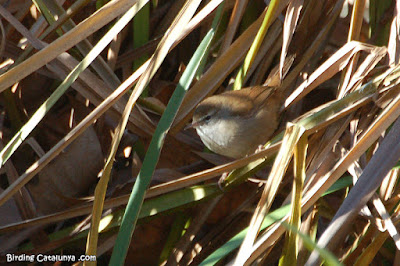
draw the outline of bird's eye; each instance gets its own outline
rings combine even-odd
[[[209,121],[211,119],[211,115],[207,115],[204,119],[205,121]]]

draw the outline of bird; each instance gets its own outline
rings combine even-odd
[[[189,127],[196,129],[197,133],[206,147],[215,153],[236,159],[244,157],[256,151],[258,147],[266,143],[279,126],[280,116],[280,112],[282,104],[282,95],[276,87],[262,86],[261,85],[233,91],[229,91],[208,97],[198,104],[194,111],[191,125]]]

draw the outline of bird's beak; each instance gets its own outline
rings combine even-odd
[[[192,123],[188,125],[183,129],[186,130],[193,128],[196,128],[199,124],[199,122],[192,122]]]

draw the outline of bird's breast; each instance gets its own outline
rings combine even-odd
[[[235,120],[221,120],[216,123],[203,125],[197,128],[197,132],[200,137],[207,148],[216,153],[224,155],[233,158],[240,158],[255,151],[258,146],[264,144],[274,131],[277,126],[264,118],[261,121],[259,116],[250,118],[242,119],[235,118]]]

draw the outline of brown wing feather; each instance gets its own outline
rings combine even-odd
[[[254,115],[255,110],[259,110],[259,106],[265,104],[268,100],[274,90],[273,88],[265,86],[254,86],[256,87],[245,88],[238,91],[231,91],[220,94],[230,98],[230,103],[236,107],[232,110],[232,115],[239,115],[248,114],[249,116]]]
[[[227,103],[232,106],[235,106],[235,108],[229,108],[229,112],[234,116],[252,116],[256,115],[256,112],[260,110],[260,105],[268,105],[268,109],[274,110],[276,105],[280,105],[279,99],[272,100],[277,97],[276,93],[277,89],[265,86],[254,86],[256,87],[245,88],[238,91],[230,91],[217,95],[215,95],[205,99],[197,108],[194,116],[201,116],[208,113],[211,108],[220,108],[227,105]]]

